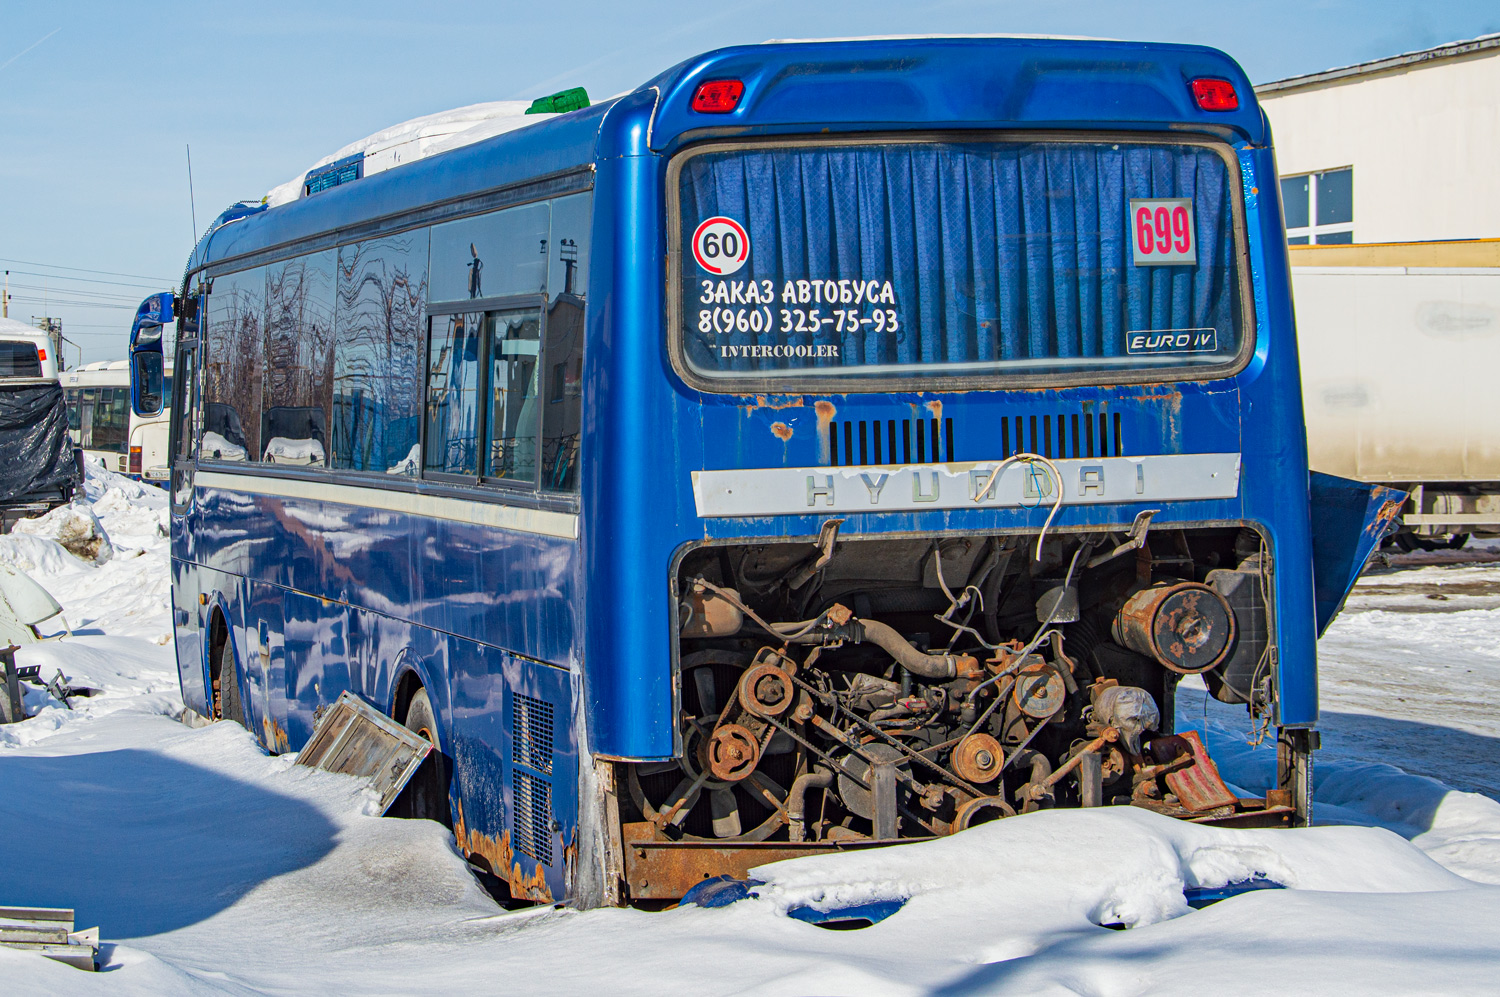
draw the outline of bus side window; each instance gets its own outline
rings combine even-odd
[[[196,362],[196,344],[179,348],[174,365],[173,375],[171,379],[171,412],[175,425],[176,443],[174,454],[179,459],[188,459],[192,456],[194,440],[193,428],[196,405],[195,389],[197,381],[195,366]]]
[[[487,454],[483,473],[487,477],[531,484],[535,482],[537,469],[538,405],[538,367],[540,347],[540,314],[535,308],[490,313],[486,317],[486,333],[490,364],[485,432]]]
[[[100,388],[94,408],[93,443],[94,449],[123,453],[126,449],[126,440],[128,433],[128,388],[114,387]]]
[[[581,414],[585,300],[587,288],[592,193],[583,193],[555,199],[552,203],[548,283],[549,299],[543,353],[546,398],[542,408],[541,433],[541,487],[544,491],[577,492]]]
[[[265,330],[266,267],[217,276],[211,293],[206,300],[202,365],[203,421],[199,449],[199,458],[235,462],[258,461],[262,455],[262,389],[266,347]]]
[[[67,388],[65,393],[69,428],[77,437],[81,430],[81,424],[79,407],[81,403],[81,390],[76,388]]]
[[[478,474],[479,382],[481,370],[480,331],[484,321],[483,313],[459,313],[432,317],[427,360],[427,422],[424,467],[427,472],[474,477]]]
[[[100,389],[88,386],[80,391],[79,412],[80,434],[79,445],[85,450],[94,448],[93,443],[96,401]]]
[[[328,436],[327,430],[332,388],[326,361],[333,347],[334,335],[336,251],[327,250],[301,256],[269,267],[266,294],[264,399],[260,419],[261,458],[264,462],[306,467],[327,466]]]
[[[340,247],[338,255],[331,408],[332,468],[416,477],[421,463],[418,443],[420,438],[423,360],[427,327],[426,317],[429,230],[420,229]]]

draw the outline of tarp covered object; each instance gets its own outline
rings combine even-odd
[[[73,445],[68,433],[67,415],[62,386],[56,382],[0,388],[0,503],[9,502],[33,493],[75,486],[79,483]]]

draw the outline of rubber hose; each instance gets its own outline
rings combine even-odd
[[[977,660],[968,655],[938,654],[929,654],[920,651],[889,625],[871,619],[860,619],[860,624],[864,631],[865,639],[878,645],[909,671],[923,678],[945,680],[956,677],[961,662],[972,667],[977,666]]]
[[[813,771],[802,774],[793,781],[787,796],[786,811],[789,827],[789,839],[794,842],[806,840],[805,811],[805,799],[807,790],[813,788],[825,789],[831,785],[836,773],[827,767],[821,767]]]

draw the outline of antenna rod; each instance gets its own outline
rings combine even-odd
[[[197,237],[196,211],[192,177],[190,144],[186,144],[187,156],[187,164],[190,195],[190,204],[193,232],[193,239],[196,244]]]

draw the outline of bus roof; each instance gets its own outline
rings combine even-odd
[[[243,203],[223,212],[196,246],[187,270],[319,237],[330,246],[359,236],[361,228],[427,206],[452,202],[539,178],[587,169],[598,159],[621,154],[602,134],[611,109],[621,103],[645,108],[648,148],[662,154],[701,138],[824,132],[929,130],[933,128],[1151,130],[1196,128],[1249,144],[1264,144],[1268,135],[1250,83],[1236,62],[1220,51],[1202,46],[1023,36],[976,36],[773,42],[724,48],[690,59],[648,81],[630,95],[486,135],[471,144],[431,143],[437,154],[426,155],[418,147],[402,165],[274,207]],[[701,82],[727,78],[742,80],[746,89],[738,107],[731,114],[706,114],[691,110],[692,93]],[[1230,81],[1240,98],[1237,111],[1200,111],[1191,96],[1190,81],[1201,76]],[[425,121],[417,118],[371,138]]]

